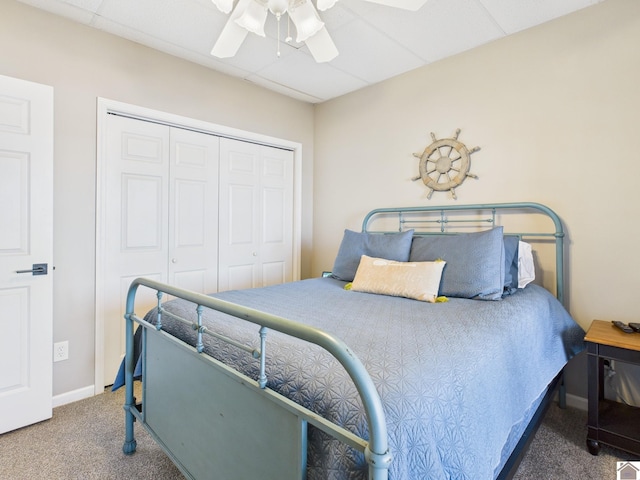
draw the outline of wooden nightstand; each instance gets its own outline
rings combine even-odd
[[[612,446],[640,455],[640,408],[633,407],[610,400],[604,399],[604,366],[606,360],[613,360],[640,365],[640,333],[626,334],[614,326],[610,321],[594,320],[585,337],[587,344],[588,394],[588,424],[587,445],[591,455],[598,455],[600,448],[600,442]]]

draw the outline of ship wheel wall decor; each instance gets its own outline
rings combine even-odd
[[[426,198],[430,199],[434,191],[450,191],[452,199],[457,199],[455,188],[462,184],[466,177],[479,178],[470,172],[470,155],[481,148],[475,147],[469,150],[458,138],[461,130],[457,129],[453,138],[446,138],[438,140],[432,132],[431,135],[433,142],[421,153],[412,154],[419,159],[419,176],[411,179],[415,181],[422,179],[429,190]]]

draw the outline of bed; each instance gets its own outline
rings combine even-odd
[[[510,478],[557,387],[563,404],[562,371],[567,361],[582,350],[584,333],[564,308],[564,234],[559,217],[547,207],[536,203],[515,203],[376,209],[365,216],[361,232],[345,231],[333,268],[322,277],[275,286],[202,295],[140,277],[130,287],[125,316],[127,343],[123,365],[125,390],[125,454],[135,453],[134,420],[145,427],[187,478],[260,479],[381,479]],[[135,295],[139,287],[157,290],[158,306],[141,318],[135,314]],[[141,377],[142,398],[134,398],[133,381]]]

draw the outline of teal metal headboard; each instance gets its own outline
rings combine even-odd
[[[504,203],[461,205],[431,206],[383,208],[373,210],[366,215],[362,224],[362,231],[373,233],[387,233],[407,230],[412,227],[415,231],[414,235],[454,234],[460,231],[453,231],[463,225],[466,227],[475,226],[479,228],[492,228],[497,225],[496,215],[507,212],[518,213],[537,213],[542,214],[553,221],[553,231],[505,232],[511,235],[517,235],[523,238],[553,238],[555,242],[555,261],[556,297],[566,307],[565,301],[564,264],[564,232],[561,220],[553,210],[546,206],[538,203],[524,202],[517,203]],[[397,220],[397,229],[372,230],[369,226],[377,220],[383,218],[390,221]],[[456,214],[468,214],[474,216],[467,218],[456,217]]]

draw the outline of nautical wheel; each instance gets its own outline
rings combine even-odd
[[[455,188],[462,184],[466,177],[479,178],[470,172],[470,155],[481,148],[476,146],[470,150],[457,139],[461,129],[457,129],[453,138],[446,138],[438,140],[432,132],[431,135],[433,142],[425,148],[424,152],[412,154],[419,159],[419,176],[411,179],[415,181],[421,179],[429,190],[426,198],[430,199],[434,191],[449,191],[453,199],[457,199]]]

